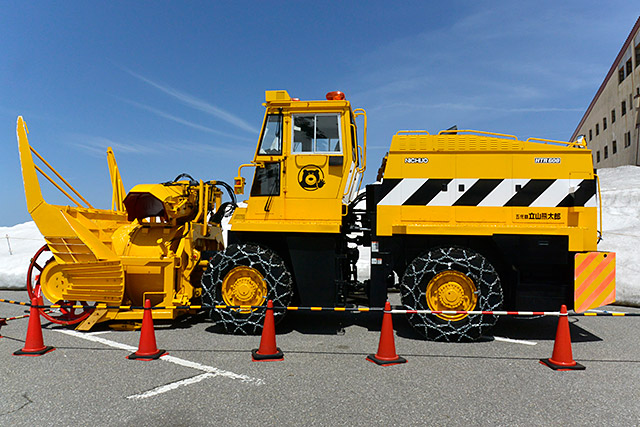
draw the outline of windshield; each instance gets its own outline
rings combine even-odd
[[[278,114],[271,114],[267,116],[266,124],[258,152],[258,155],[282,155],[282,115]]]

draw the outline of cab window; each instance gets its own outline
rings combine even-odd
[[[272,114],[267,116],[266,124],[258,152],[258,155],[282,155],[282,115],[278,114]]]
[[[280,192],[280,162],[275,162],[273,163],[267,163],[261,168],[256,168],[250,195],[253,196],[278,196]]]
[[[292,153],[342,153],[342,148],[339,121],[340,116],[337,114],[319,114],[313,115],[306,114],[302,115],[293,115],[293,136]]]

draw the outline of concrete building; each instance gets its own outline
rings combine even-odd
[[[640,165],[640,17],[633,28],[622,47],[605,78],[573,134],[571,140],[575,140],[581,136],[585,138],[589,147],[593,152],[593,163],[595,168],[614,167],[624,165]]]

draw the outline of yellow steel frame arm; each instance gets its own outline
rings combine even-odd
[[[123,201],[126,195],[117,163],[112,148],[108,146],[107,153],[107,158],[111,181],[112,187],[112,210],[119,212],[125,212]]]
[[[27,207],[30,214],[38,208],[44,202],[30,147],[27,137],[28,129],[26,124],[20,115],[17,121],[17,135],[25,192]]]

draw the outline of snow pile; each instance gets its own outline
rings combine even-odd
[[[616,252],[617,269],[616,276],[617,304],[640,306],[640,264],[634,256],[640,252],[640,167],[630,166],[621,167],[599,170],[603,208],[603,239],[598,246],[599,250]],[[0,288],[24,288],[27,270],[31,257],[45,243],[33,221],[11,227],[0,227]],[[360,248],[360,259],[357,264],[359,280],[369,278],[370,248]],[[224,218],[225,238],[228,219]]]
[[[0,227],[0,289],[15,288],[26,288],[26,273],[31,259],[37,251],[45,242],[38,230],[34,222],[28,222],[10,227]]]
[[[632,166],[622,166],[617,168],[602,169],[598,171],[600,180],[603,210],[603,239],[598,246],[599,250],[616,252],[616,302],[623,305],[640,306],[640,266],[636,257],[640,252],[640,167]]]

